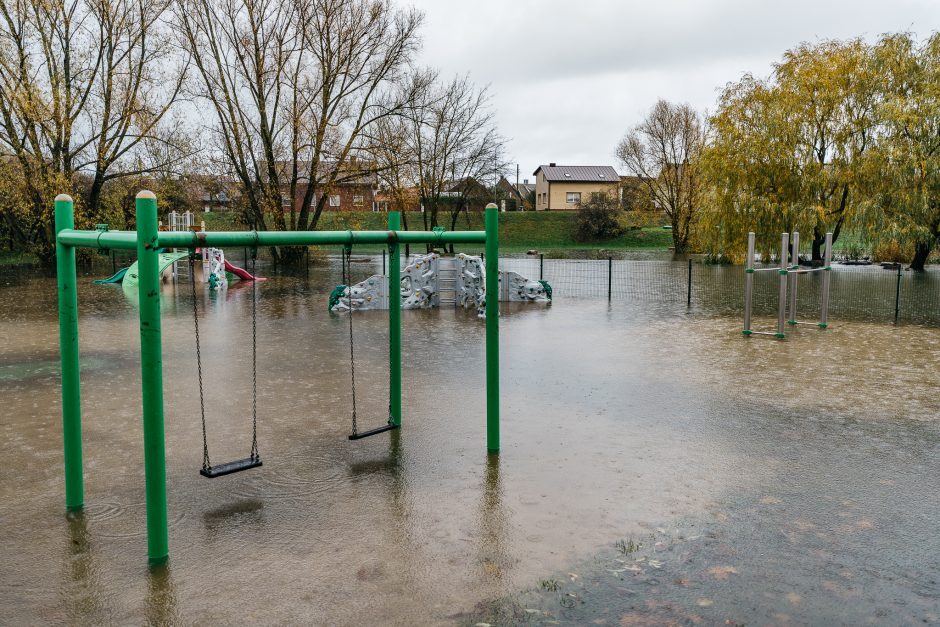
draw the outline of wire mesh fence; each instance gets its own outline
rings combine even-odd
[[[656,303],[672,303],[720,315],[743,315],[744,267],[704,264],[697,262],[606,259],[596,260],[546,259],[538,257],[516,258],[500,258],[500,269],[518,272],[530,279],[546,279],[552,286],[554,296],[562,298],[601,298]],[[940,325],[940,268],[917,273],[893,267],[869,266],[850,266],[834,264],[831,276],[829,317],[836,319]],[[811,321],[819,320],[822,272],[799,274],[797,293],[797,319]],[[757,272],[754,277],[753,311],[755,315],[776,315],[778,304],[780,275],[775,272]]]
[[[499,269],[517,272],[529,279],[549,281],[555,298],[629,300],[639,303],[673,304],[684,311],[688,306],[700,312],[718,315],[743,316],[744,272],[743,266],[714,265],[688,261],[604,259],[548,259],[540,255],[500,256]],[[833,322],[840,319],[877,322],[940,325],[940,268],[931,268],[924,272],[913,272],[895,267],[842,265],[835,263],[831,275],[829,317]],[[310,270],[340,273],[339,255],[327,250],[305,260],[301,268],[285,269],[275,267],[266,249],[258,249],[258,267],[267,274],[298,273],[310,275]],[[757,316],[773,316],[777,313],[780,275],[775,272],[756,272],[754,276],[753,313]],[[819,319],[822,272],[798,275],[798,320],[814,321]],[[366,253],[355,257],[355,280],[365,279],[369,274],[386,274],[388,258],[383,254]],[[112,251],[109,259],[99,260],[117,269],[129,265],[136,257],[133,251]],[[225,249],[226,258],[236,265],[247,267],[251,254],[250,249]],[[402,254],[402,267],[414,260]]]

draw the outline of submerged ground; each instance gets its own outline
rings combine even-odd
[[[738,319],[629,299],[613,302],[558,298],[551,307],[507,307],[501,320],[503,425],[501,455],[490,459],[485,452],[482,325],[470,312],[404,312],[404,427],[400,434],[349,443],[349,373],[346,319],[325,313],[329,285],[338,282],[336,266],[305,279],[280,277],[261,285],[259,309],[259,421],[264,468],[210,481],[197,475],[202,453],[189,289],[164,288],[164,353],[171,558],[168,568],[149,570],[146,558],[136,307],[118,288],[83,284],[80,294],[87,508],[83,516],[64,516],[54,279],[9,274],[0,286],[0,436],[6,455],[0,478],[0,623],[170,623],[471,624],[484,623],[729,624],[920,624],[940,621],[940,493],[940,402],[936,393],[940,329],[834,320],[826,333],[803,328],[784,342],[740,338]],[[200,296],[211,451],[217,459],[243,457],[250,445],[250,291],[236,285],[223,296]],[[360,423],[381,424],[387,413],[386,315],[375,311],[355,318]]]

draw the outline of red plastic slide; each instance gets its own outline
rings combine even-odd
[[[262,281],[267,279],[260,277],[256,277],[243,269],[233,265],[227,260],[225,260],[224,265],[226,271],[230,272],[242,280],[255,280]]]

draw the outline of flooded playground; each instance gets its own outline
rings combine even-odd
[[[741,337],[739,316],[653,299],[570,298],[558,291],[552,306],[501,304],[502,448],[498,458],[486,455],[483,324],[472,311],[403,311],[404,411],[402,431],[350,443],[350,378],[347,318],[327,313],[327,297],[340,278],[338,262],[311,268],[310,278],[275,276],[258,285],[258,435],[264,467],[211,481],[199,476],[202,452],[191,299],[188,284],[163,286],[163,352],[171,558],[167,567],[147,567],[137,308],[119,287],[91,285],[92,275],[79,278],[86,508],[83,514],[65,516],[55,279],[27,273],[0,276],[0,433],[7,458],[0,474],[0,623],[99,624],[555,624],[919,624],[940,622],[940,491],[940,398],[937,394],[940,328],[840,319],[836,292],[828,330],[797,329],[784,341]],[[209,446],[217,459],[244,458],[251,445],[251,285],[233,285],[222,295],[198,290]],[[357,401],[360,427],[379,426],[388,418],[388,312],[371,311],[355,317]],[[357,278],[379,270],[375,259],[353,265]]]

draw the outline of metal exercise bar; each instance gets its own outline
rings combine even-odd
[[[789,298],[789,318],[788,322],[791,326],[796,324],[797,295],[799,275],[799,249],[800,237],[798,231],[793,231],[791,240],[790,264],[788,268],[789,272],[790,291]]]
[[[779,271],[780,275],[779,288],[778,311],[778,320],[776,337],[779,339],[785,339],[786,305],[787,305],[788,261],[789,233],[783,233],[781,237],[781,244],[779,262]]]
[[[827,231],[825,238],[825,247],[824,262],[822,280],[820,314],[819,328],[824,329],[828,327],[828,313],[832,257],[832,244],[833,234]]]
[[[756,270],[753,268],[755,251],[755,232],[748,232],[747,249],[745,265],[745,295],[744,326],[743,333],[745,336],[753,334],[751,327],[752,299],[753,291],[753,274]]]

